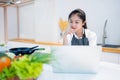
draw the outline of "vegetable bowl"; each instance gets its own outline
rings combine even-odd
[[[49,64],[53,58],[53,56],[51,52],[47,53],[39,52],[35,52],[30,55],[18,55],[18,56],[11,59],[10,57],[9,57],[11,61],[9,62],[11,62],[9,66],[4,67],[4,68],[5,69],[1,70],[0,75],[0,80],[32,80],[37,79],[38,75],[39,77],[43,70],[43,64]],[[5,54],[7,53],[0,53],[0,54],[4,54],[6,55],[10,53]],[[2,55],[1,59],[3,57]]]

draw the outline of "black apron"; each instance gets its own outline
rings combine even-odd
[[[85,30],[84,29],[84,33],[82,38],[81,39],[77,39],[75,36],[74,34],[71,41],[71,45],[89,45],[89,43],[88,39],[85,34]]]

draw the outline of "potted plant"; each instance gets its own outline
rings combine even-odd
[[[26,55],[20,56],[16,58],[15,58],[11,61],[11,65],[9,67],[5,67],[2,71],[1,73],[0,71],[0,80],[33,80],[35,79],[42,73],[43,69],[43,64],[50,63],[50,62],[52,59],[53,58],[51,52],[50,53],[34,52],[34,53],[30,55]]]

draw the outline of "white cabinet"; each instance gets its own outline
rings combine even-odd
[[[101,54],[101,61],[104,61],[114,63],[120,64],[120,54],[115,53],[103,52]]]
[[[120,55],[119,53],[118,62],[120,65]]]

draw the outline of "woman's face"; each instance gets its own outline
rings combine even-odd
[[[84,26],[84,21],[83,23],[82,19],[79,18],[78,15],[74,14],[74,16],[73,14],[69,20],[69,23],[70,27],[74,33],[75,32],[76,32],[82,29],[83,24]]]

